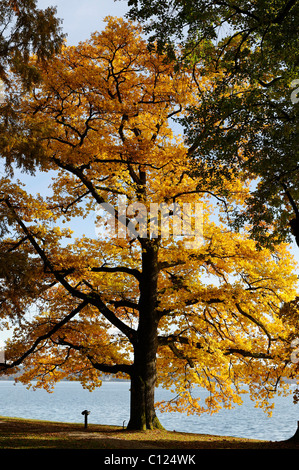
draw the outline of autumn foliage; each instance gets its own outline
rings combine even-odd
[[[2,274],[1,291],[1,316],[3,323],[18,320],[14,334],[7,346],[7,363],[2,365],[5,372],[23,364],[24,372],[20,380],[27,383],[37,379],[37,386],[49,387],[61,379],[77,379],[90,388],[100,385],[103,372],[131,379],[131,414],[129,427],[143,429],[159,426],[154,407],[154,387],[160,385],[174,391],[177,397],[170,403],[160,404],[161,409],[192,412],[217,411],[220,407],[240,403],[242,391],[249,389],[252,397],[266,407],[281,377],[291,376],[290,344],[296,326],[283,321],[280,308],[296,296],[295,264],[286,245],[281,244],[274,250],[258,249],[245,231],[235,233],[226,222],[234,206],[243,204],[249,189],[244,177],[218,173],[215,179],[203,156],[196,163],[202,170],[202,177],[192,177],[192,150],[175,130],[174,119],[187,113],[187,108],[198,96],[198,82],[203,93],[213,85],[213,73],[194,84],[195,70],[178,70],[162,56],[149,51],[138,26],[109,17],[106,29],[75,47],[67,47],[42,70],[43,84],[21,102],[18,115],[25,130],[17,139],[7,135],[2,149],[3,155],[21,156],[25,149],[40,153],[43,172],[50,172],[53,177],[50,196],[32,195],[18,183],[2,178],[0,188],[2,221],[11,229],[1,240],[1,256],[7,268]],[[155,238],[149,236],[150,210],[153,203],[183,208],[183,204],[199,205],[202,213],[202,232],[196,236],[166,237],[159,231]],[[117,209],[120,196],[131,204],[140,203],[147,213],[145,235],[118,237],[98,207],[104,202]],[[68,225],[79,217],[86,225],[92,216],[110,236],[95,231],[93,236],[72,233]],[[196,385],[212,392],[204,404],[196,400]],[[115,210],[115,223],[125,225],[137,219],[134,211],[123,221]]]

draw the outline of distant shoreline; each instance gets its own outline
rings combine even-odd
[[[130,382],[130,380],[128,379],[124,379],[110,378],[112,379],[106,378],[101,378],[102,382]],[[11,381],[11,382],[15,381],[15,379],[19,377],[19,375],[9,376],[8,377],[2,376],[0,374],[0,381]],[[63,382],[80,382],[80,380],[74,379],[75,380],[63,379],[59,381],[56,383]],[[34,382],[34,381],[35,380],[31,381]]]

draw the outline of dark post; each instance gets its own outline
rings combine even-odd
[[[85,410],[80,414],[84,415],[84,426],[86,429],[88,424],[87,421],[87,416],[91,413],[89,412],[91,411]]]

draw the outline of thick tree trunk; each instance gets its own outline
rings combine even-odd
[[[297,421],[297,429],[294,435],[290,438],[282,442],[289,442],[293,443],[291,442],[298,443],[299,441],[299,421]]]
[[[155,398],[156,372],[156,361],[158,338],[158,326],[159,318],[157,310],[158,247],[156,243],[150,240],[145,240],[143,244],[142,263],[142,278],[140,284],[139,315],[139,322],[134,349],[134,362],[133,371],[131,375],[131,414],[128,429],[146,430],[147,429],[162,428],[156,415],[154,406]]]
[[[128,425],[128,429],[140,430],[155,429],[162,429],[162,426],[157,418],[154,405],[155,401],[156,366],[156,360],[148,361],[144,355],[143,361],[140,356],[137,366],[137,357],[134,366],[134,373],[131,377],[131,392],[130,415],[130,420]]]

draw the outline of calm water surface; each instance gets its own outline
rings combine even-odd
[[[56,385],[54,392],[50,394],[44,390],[27,390],[25,386],[9,381],[0,381],[0,415],[5,416],[69,422],[84,422],[81,412],[85,409],[90,410],[89,423],[100,424],[122,425],[128,423],[129,416],[130,386],[129,382],[103,382],[103,386],[92,392],[83,389],[78,382],[61,382]],[[254,404],[245,396],[243,405],[231,410],[222,410],[218,413],[213,415],[189,416],[179,413],[157,413],[165,428],[176,431],[202,433],[272,440],[273,441],[287,439],[295,433],[299,419],[299,405],[292,404],[292,397],[278,397],[274,400],[276,405],[271,419],[261,410],[254,408]],[[169,392],[159,388],[156,393],[157,401],[171,397]],[[203,390],[199,393],[203,400],[207,393]]]

